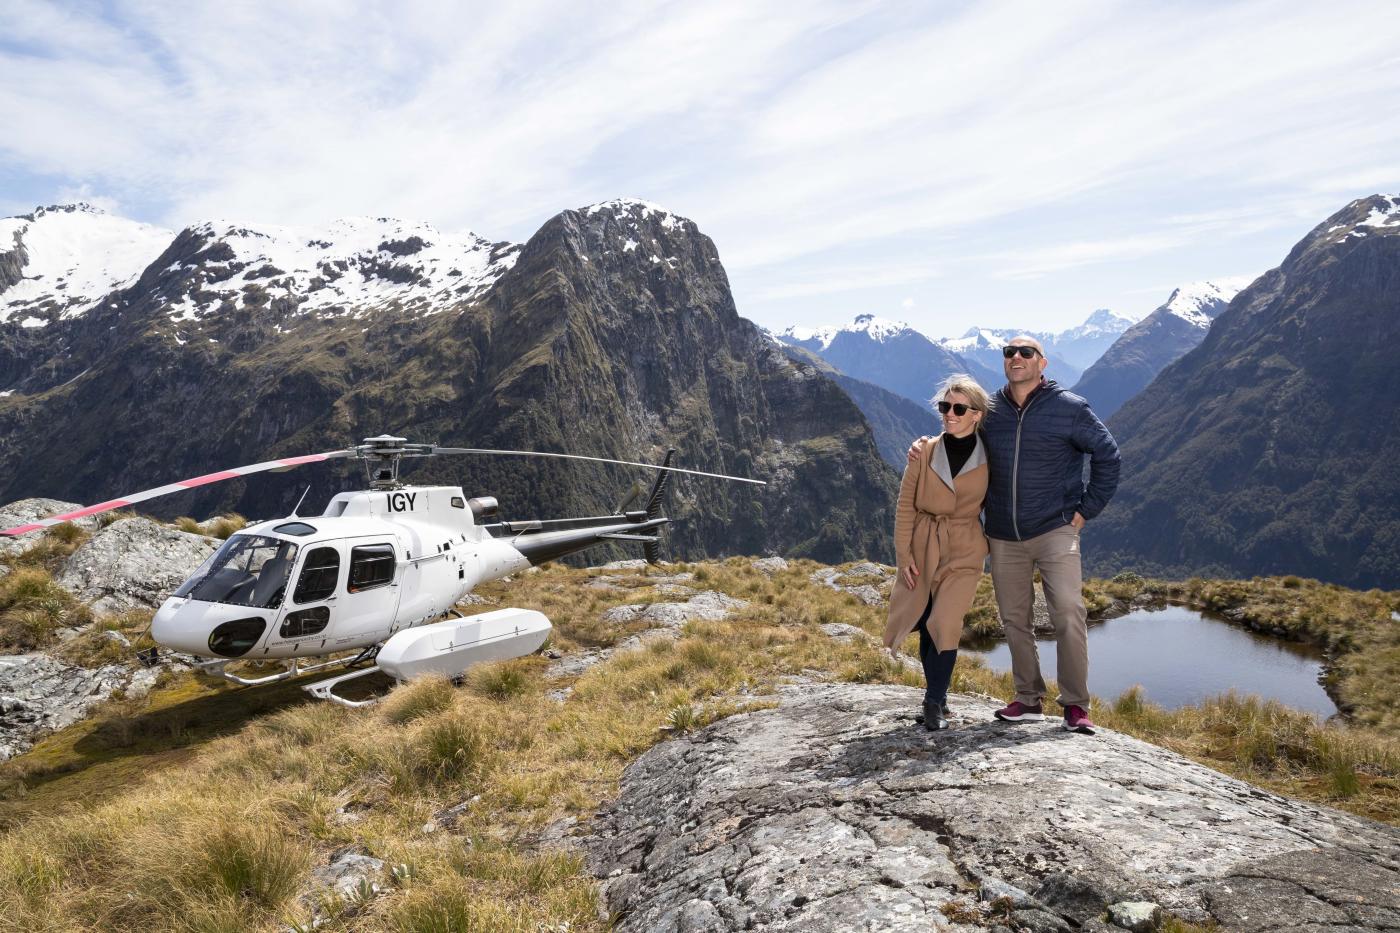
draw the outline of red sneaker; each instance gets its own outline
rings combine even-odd
[[[1039,703],[1031,707],[1018,701],[1013,701],[1004,708],[997,710],[994,714],[997,719],[1013,722],[1030,721],[1040,721],[1044,719],[1042,707]]]
[[[1076,705],[1072,705],[1065,708],[1064,713],[1064,730],[1090,735],[1095,734],[1095,726],[1084,709]]]

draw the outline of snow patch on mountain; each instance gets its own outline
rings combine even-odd
[[[1240,291],[1251,283],[1252,279],[1248,277],[1231,277],[1186,284],[1175,289],[1163,307],[1166,311],[1199,328],[1208,329],[1212,320]]]
[[[198,261],[197,282],[169,305],[168,314],[171,321],[188,321],[208,315],[228,301],[239,303],[250,291],[261,289],[271,301],[283,298],[296,302],[299,315],[314,312],[351,312],[355,317],[390,306],[431,315],[483,291],[517,262],[519,244],[492,243],[473,233],[443,233],[429,224],[386,218],[344,218],[322,228],[270,226],[251,227],[230,221],[206,222],[190,229],[205,238],[205,253],[218,243],[228,248]]]
[[[1400,226],[1400,195],[1387,195],[1382,197],[1386,203],[1386,207],[1373,207],[1366,219],[1357,224],[1358,227],[1393,227]]]
[[[38,208],[30,214],[0,219],[0,254],[15,251],[20,255],[19,280],[7,287],[0,279],[0,321],[8,321],[23,314],[22,327],[46,326],[52,317],[78,317],[111,291],[131,285],[171,242],[172,231],[114,216],[84,202]]]
[[[779,338],[794,343],[817,342],[820,351],[826,351],[841,333],[862,334],[879,344],[908,333],[916,333],[906,323],[893,321],[868,314],[856,316],[852,323],[840,327],[828,326],[817,328],[790,326],[779,334]]]
[[[633,198],[617,198],[584,207],[581,211],[590,217],[602,212],[610,212],[617,221],[645,220],[656,214],[662,228],[669,231],[681,226],[687,221],[681,217],[652,202]]]

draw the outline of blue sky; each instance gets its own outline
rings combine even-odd
[[[785,3],[50,3],[0,1],[0,216],[79,197],[126,216],[175,228],[214,217],[256,223],[319,224],[344,215],[400,216],[496,239],[526,240],[554,212],[618,196],[642,197],[693,219],[718,243],[741,313],[768,327],[841,323],[861,312],[902,319],[937,337],[979,325],[1047,329],[1071,326],[1101,306],[1139,317],[1164,300],[1174,284],[1213,277],[1255,275],[1275,265],[1304,233],[1353,198],[1400,189],[1400,4],[1380,2],[1116,3],[1103,2]]]

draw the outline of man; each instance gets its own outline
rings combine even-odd
[[[1048,361],[1038,340],[1021,335],[1002,348],[1007,386],[998,392],[982,429],[991,473],[984,512],[994,589],[1009,648],[1016,695],[1010,704],[994,713],[1001,720],[1015,722],[1043,719],[1042,701],[1047,688],[1041,675],[1033,625],[1033,576],[1038,569],[1057,641],[1057,677],[1066,730],[1093,735],[1094,726],[1088,715],[1087,613],[1081,591],[1080,529],[1102,511],[1116,490],[1121,465],[1117,444],[1084,399],[1043,378]],[[1084,456],[1091,460],[1088,487],[1083,482]],[[910,450],[913,460],[921,439]]]

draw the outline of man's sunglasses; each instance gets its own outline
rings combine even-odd
[[[945,401],[939,401],[936,406],[940,414],[946,415],[951,410],[956,416],[961,417],[966,415],[970,409],[968,405],[961,403],[952,403]]]
[[[1004,358],[1009,359],[1019,353],[1022,358],[1029,360],[1040,353],[1034,347],[1026,346],[1003,346],[1002,351]]]

